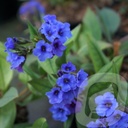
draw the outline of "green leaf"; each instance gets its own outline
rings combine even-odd
[[[90,57],[93,63],[95,71],[97,72],[98,71],[106,64],[110,61],[108,59],[104,54],[101,50],[100,50],[95,41],[96,40],[92,40],[94,39],[89,35],[87,35],[88,41],[87,42],[89,51]]]
[[[19,76],[20,81],[21,81],[25,84],[29,83],[27,82],[31,80],[31,78],[25,71],[24,73],[20,73]]]
[[[89,50],[87,45],[87,41],[86,40],[83,46],[82,44],[82,47],[78,50],[77,54],[81,56],[85,56],[89,54]],[[113,45],[109,43],[104,41],[96,41],[94,42],[98,45],[99,49],[103,50],[109,48],[113,47],[111,46]],[[86,37],[85,35],[84,37]]]
[[[41,118],[37,120],[36,120],[33,125],[32,128],[48,128],[48,125],[45,118]]]
[[[13,72],[10,68],[10,64],[6,61],[6,53],[3,51],[5,50],[3,45],[4,44],[0,43],[0,90],[4,92],[7,90],[9,85],[11,81],[13,76]]]
[[[120,47],[119,50],[119,54],[126,55],[128,55],[128,41],[124,42],[122,42]]]
[[[57,80],[56,76],[52,75],[49,75],[47,76],[48,80],[52,86],[55,86],[56,82],[56,78]]]
[[[35,42],[39,41],[38,40],[38,31],[29,21],[28,23],[28,27],[30,35],[30,39]]]
[[[44,96],[46,92],[50,90],[53,86],[53,84],[51,87],[50,81],[49,83],[48,79],[31,79],[33,80],[29,81],[29,85],[28,86],[31,91],[35,94],[37,95],[41,95]]]
[[[24,71],[27,73],[28,76],[30,76],[31,78],[37,78],[37,79],[40,78],[40,75],[34,72],[33,72],[33,70],[30,68],[30,66],[24,65],[23,69],[24,69]],[[25,77],[25,76],[24,77]],[[25,79],[26,79],[26,78]]]
[[[71,43],[75,41],[78,37],[79,34],[81,30],[81,25],[79,25],[75,27],[72,31],[72,37],[69,39],[68,40],[65,44],[66,46]]]
[[[13,101],[11,102],[10,102],[3,107],[0,108],[0,127],[3,128],[13,128],[14,121],[16,116],[16,107],[14,101]]]
[[[0,108],[4,106],[13,100],[18,97],[18,93],[16,89],[13,87],[11,87],[4,95],[1,99],[0,97]]]
[[[101,20],[103,27],[104,25],[107,30],[107,32],[108,30],[110,34],[112,34],[116,32],[119,27],[121,20],[119,15],[113,10],[109,8],[104,8],[100,10],[99,13],[100,19],[102,19],[102,22]]]
[[[113,72],[113,68],[111,67],[113,67],[113,63],[116,64],[117,69],[116,67],[117,71],[118,72],[119,72],[123,61],[124,56],[116,56],[112,61],[103,67],[102,68],[99,72],[101,73],[108,72]]]
[[[83,19],[84,30],[87,31],[89,31],[96,40],[101,40],[102,34],[101,28],[98,18],[94,12],[89,8],[88,8]]]
[[[40,64],[41,68],[44,68],[42,69],[48,73],[46,74],[56,74],[57,72],[57,68],[56,61],[57,57],[53,57],[52,59],[48,59],[44,62],[40,62],[39,60],[39,66]]]

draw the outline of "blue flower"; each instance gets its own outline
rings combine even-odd
[[[59,87],[60,86],[62,89],[62,91],[67,92],[71,90],[77,89],[76,88],[76,79],[74,75],[66,74],[63,75],[57,79],[57,83]]]
[[[42,40],[41,40],[37,42],[36,45],[37,46],[33,49],[33,53],[36,57],[37,55],[40,61],[44,61],[49,58],[52,58],[53,54],[52,53],[52,46],[50,44],[46,43]]]
[[[45,23],[50,24],[54,24],[54,26],[57,22],[56,17],[55,15],[49,15],[49,14],[43,17],[43,18],[45,22]]]
[[[118,127],[116,128],[128,128],[128,114],[126,114],[126,115],[122,117],[118,123]]]
[[[10,52],[8,52],[7,61],[11,63],[11,69],[15,69],[19,71],[20,72],[22,72],[23,71],[22,66],[25,61],[25,57],[23,56],[19,56],[18,54]]]
[[[107,128],[103,122],[99,119],[98,118],[95,122],[93,121],[89,122],[86,126],[88,128]]]
[[[67,48],[59,41],[61,40],[55,39],[53,43],[52,44],[52,48],[53,54],[54,54],[60,57],[61,55],[62,57],[63,51]]]
[[[44,34],[48,41],[49,40],[51,42],[53,42],[55,39],[57,35],[56,30],[56,26],[49,24],[44,23],[44,25],[43,23],[40,29],[41,34]]]
[[[88,74],[81,69],[81,71],[80,69],[78,73],[77,74],[77,86],[79,87],[83,87],[84,86],[85,87],[88,83]]]
[[[57,26],[57,31],[58,35],[57,33],[57,38],[61,40],[62,43],[66,43],[65,42],[68,38],[72,37],[72,35],[70,29],[70,24],[68,23],[63,23],[58,21]]]
[[[62,64],[61,69],[63,72],[68,72],[66,73],[74,72],[76,69],[75,65],[74,65],[70,62],[69,62],[65,64]]]
[[[63,71],[59,70],[58,70],[57,74],[59,78],[60,77],[64,74]]]
[[[119,110],[115,110],[113,114],[111,116],[107,117],[106,121],[108,122],[108,126],[112,126],[113,127],[112,125],[119,125],[123,119],[126,115],[127,114]]]
[[[55,39],[59,39],[61,43],[65,43],[66,40],[72,36],[70,28],[70,24],[68,23],[63,23],[59,21],[56,20],[56,16],[54,15],[47,15],[43,18],[45,22],[45,23],[42,24],[39,30],[41,34],[42,34],[47,38],[45,39],[49,40],[52,44]]]
[[[15,45],[17,42],[16,38],[9,38],[11,37],[7,38],[7,41],[5,43],[5,47],[7,51],[15,48]]]
[[[43,14],[45,11],[44,6],[43,8],[43,4],[42,6],[41,3],[37,1],[33,0],[32,0],[28,2],[26,2],[22,5],[21,6],[19,10],[19,14],[22,15],[33,15],[38,12],[41,14]]]
[[[56,87],[54,88],[49,92],[46,93],[47,97],[48,95],[49,101],[52,105],[53,104],[57,103],[61,103],[63,99],[63,93],[60,88]]]
[[[63,101],[61,101],[65,104],[69,104],[73,101],[75,97],[74,92],[75,91],[71,90],[67,92],[64,92],[63,95]]]
[[[57,104],[53,105],[50,109],[50,110],[53,114],[53,118],[56,120],[64,122],[69,118],[66,116],[70,115],[70,111],[64,106],[60,104]]]
[[[96,107],[96,111],[99,116],[107,116],[107,117],[111,115],[115,110],[118,106],[118,104],[115,98],[114,99],[114,95],[109,92],[107,92],[102,96],[103,95],[97,96],[95,99],[95,103],[99,106]]]
[[[73,100],[72,101],[71,103],[66,105],[66,106],[70,111],[71,114],[75,113],[80,112],[82,105],[83,104],[79,101]]]

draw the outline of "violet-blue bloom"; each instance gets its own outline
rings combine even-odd
[[[45,23],[50,24],[56,25],[55,24],[57,23],[56,16],[57,15],[53,15],[47,14],[49,15],[45,15],[43,18],[45,22]]]
[[[102,124],[104,123],[99,120],[101,119],[97,119],[94,123],[94,121],[89,122],[86,126],[88,128],[108,128],[104,125],[106,124]]]
[[[65,64],[62,64],[61,69],[63,72],[68,72],[66,73],[74,72],[76,69],[75,65],[74,65],[70,62],[69,62]]]
[[[96,105],[97,103],[96,111],[99,116],[107,116],[107,117],[111,115],[115,110],[118,106],[118,103],[114,97],[114,95],[112,93],[108,92],[106,92],[103,96],[101,95],[96,97],[95,100]]]
[[[88,75],[85,71],[84,73],[84,70],[80,69],[82,70],[79,70],[78,74],[77,72],[77,86],[80,87],[86,86],[88,83]]]
[[[7,51],[11,49],[14,49],[15,47],[16,42],[17,42],[15,38],[12,38],[8,37],[6,42],[5,43],[5,47]]]
[[[40,61],[44,61],[49,58],[52,58],[53,54],[52,53],[52,46],[51,45],[47,43],[42,40],[41,40],[37,42],[36,45],[36,46],[33,50],[33,54],[38,57]]]
[[[61,77],[64,73],[64,72],[60,70],[59,69],[57,73],[58,77]]]
[[[45,10],[43,6],[44,5],[40,5],[42,4],[38,1],[34,0],[30,0],[29,2],[26,2],[22,5],[21,6],[19,10],[19,14],[22,15],[33,15],[38,12],[41,14],[44,14]]]
[[[67,92],[64,92],[63,95],[63,101],[61,101],[65,104],[69,104],[73,101],[75,97],[74,92],[75,91],[71,90]]]
[[[74,75],[66,74],[63,75],[57,79],[57,83],[59,87],[60,86],[62,89],[62,91],[67,92],[71,90],[77,89],[76,88],[76,79]]]
[[[66,48],[61,42],[59,39],[55,39],[52,44],[52,48],[53,54],[54,54],[60,57],[61,56],[63,55],[63,52]]]
[[[74,98],[74,101],[73,99],[71,103],[66,105],[66,106],[70,111],[71,114],[80,112],[82,105],[83,104],[79,101],[76,101]]]
[[[120,119],[118,122],[113,125],[110,125],[109,128],[128,128],[128,114],[124,113],[121,114],[122,117],[119,116],[121,115],[117,115],[117,117],[121,118]]]
[[[49,98],[49,102],[52,104],[61,103],[63,99],[63,93],[59,87],[56,87],[54,88],[50,91],[46,93],[47,97]]]
[[[72,37],[72,35],[70,29],[70,24],[68,23],[63,23],[58,21],[57,26],[57,34],[58,32],[57,37],[58,38],[60,39],[62,43],[66,43],[65,42],[68,38]]]
[[[44,34],[47,39],[48,40],[52,43],[55,39],[57,35],[56,30],[56,26],[54,25],[44,23],[44,25],[43,23],[39,31],[42,33],[40,34]]]
[[[110,116],[106,118],[106,122],[107,121],[109,126],[113,125],[117,123],[125,116],[126,116],[126,112],[125,114],[124,112],[119,110],[115,110],[113,114]]]
[[[64,122],[69,118],[66,116],[70,115],[70,111],[64,106],[60,104],[57,104],[53,105],[50,109],[50,110],[53,114],[53,118],[56,120]]]
[[[22,65],[25,61],[25,57],[23,56],[19,56],[18,54],[10,52],[8,52],[7,61],[11,63],[11,69],[15,69],[19,71],[20,72],[22,72],[23,71],[22,66]]]

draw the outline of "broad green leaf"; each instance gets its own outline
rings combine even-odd
[[[35,94],[37,95],[41,95],[44,96],[46,92],[50,90],[53,86],[53,84],[51,87],[50,81],[49,83],[48,79],[34,79],[30,81],[29,80],[29,85],[28,86],[31,91]]]
[[[57,57],[53,57],[52,59],[48,59],[44,62],[40,62],[39,60],[39,66],[40,64],[41,68],[44,68],[42,69],[48,73],[46,74],[56,74],[57,72],[57,68],[56,61]]]
[[[116,57],[109,63],[103,67],[102,68],[99,72],[101,73],[108,72],[113,72],[113,68],[111,67],[113,67],[113,63],[117,65],[115,66],[118,68],[116,68],[118,73],[119,73],[123,60],[124,57],[122,56],[118,56]]]
[[[31,66],[24,65],[23,70],[24,68],[24,70],[27,74],[28,75],[32,78],[38,78],[36,79],[40,78],[40,75],[35,72],[33,72],[33,70],[29,67]]]
[[[45,118],[41,118],[37,120],[36,120],[33,125],[32,128],[49,128]]]
[[[4,97],[0,98],[0,108],[4,106],[13,100],[18,97],[18,94],[17,90],[13,87],[12,87],[2,96]]]
[[[35,42],[39,41],[38,40],[38,31],[29,21],[28,23],[28,27],[30,35],[30,39]]]
[[[24,73],[20,73],[19,76],[20,81],[21,81],[25,84],[29,83],[27,82],[31,80],[31,78],[25,71]]]
[[[128,41],[124,42],[122,42],[120,47],[119,50],[119,54],[128,55]]]
[[[86,128],[86,127],[80,124],[78,123],[80,122],[76,122],[77,124],[77,128]]]
[[[0,108],[0,127],[3,128],[13,128],[14,121],[16,116],[16,107],[14,101],[12,101],[10,102],[3,107]]]
[[[56,77],[58,76],[51,75],[49,75],[47,76],[48,80],[52,86],[55,86],[56,82],[56,78],[57,79]]]
[[[119,13],[117,13],[113,10],[109,8],[104,8],[99,11],[101,12],[99,12],[105,26],[106,26],[110,33],[112,33],[112,34],[116,32],[119,27],[121,20],[119,15],[117,14]]]
[[[4,44],[0,43],[0,90],[4,92],[7,90],[9,85],[11,81],[13,76],[13,72],[10,68],[10,64],[6,61],[6,53],[3,51],[5,50],[3,45]]]
[[[83,41],[85,42],[82,46],[78,51],[77,54],[81,56],[84,56],[89,54],[89,50],[87,45],[87,41]],[[113,47],[112,46],[110,43],[102,41],[96,41],[94,42],[98,45],[99,49],[103,50],[109,48]],[[86,37],[86,36],[85,35],[85,37]]]
[[[88,43],[87,41],[89,51],[90,57],[93,63],[95,71],[97,72],[98,71],[106,64],[110,61],[108,59],[104,54],[99,48],[97,45],[95,40],[89,35],[87,35],[88,41]]]
[[[94,12],[93,12],[89,7],[86,11],[85,15],[83,19],[84,30],[87,31],[89,31],[96,40],[101,40],[102,34],[101,28],[98,18]]]
[[[76,40],[81,30],[81,25],[79,25],[75,27],[72,31],[72,37],[69,39],[68,40],[65,44],[66,46]]]

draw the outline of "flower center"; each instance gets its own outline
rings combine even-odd
[[[44,46],[42,46],[41,49],[41,51],[45,52],[46,51],[46,47]]]
[[[62,113],[64,112],[64,109],[60,108],[59,107],[59,112]]]
[[[115,116],[115,117],[117,120],[120,119],[121,116],[118,114],[116,115]]]
[[[73,101],[70,105],[70,107],[75,108],[76,105]]]
[[[52,34],[52,33],[49,29],[47,32],[48,36],[51,36]]]
[[[60,47],[59,46],[58,43],[55,43],[54,46],[56,48]]]
[[[54,93],[54,95],[58,96],[59,92],[57,89]]]
[[[65,70],[68,71],[70,70],[70,67],[66,67]]]
[[[108,108],[110,108],[112,105],[112,103],[107,103],[104,105]]]
[[[64,83],[68,84],[70,81],[69,79],[65,78],[64,79]]]
[[[61,28],[58,33],[60,36],[63,36],[63,32]]]

